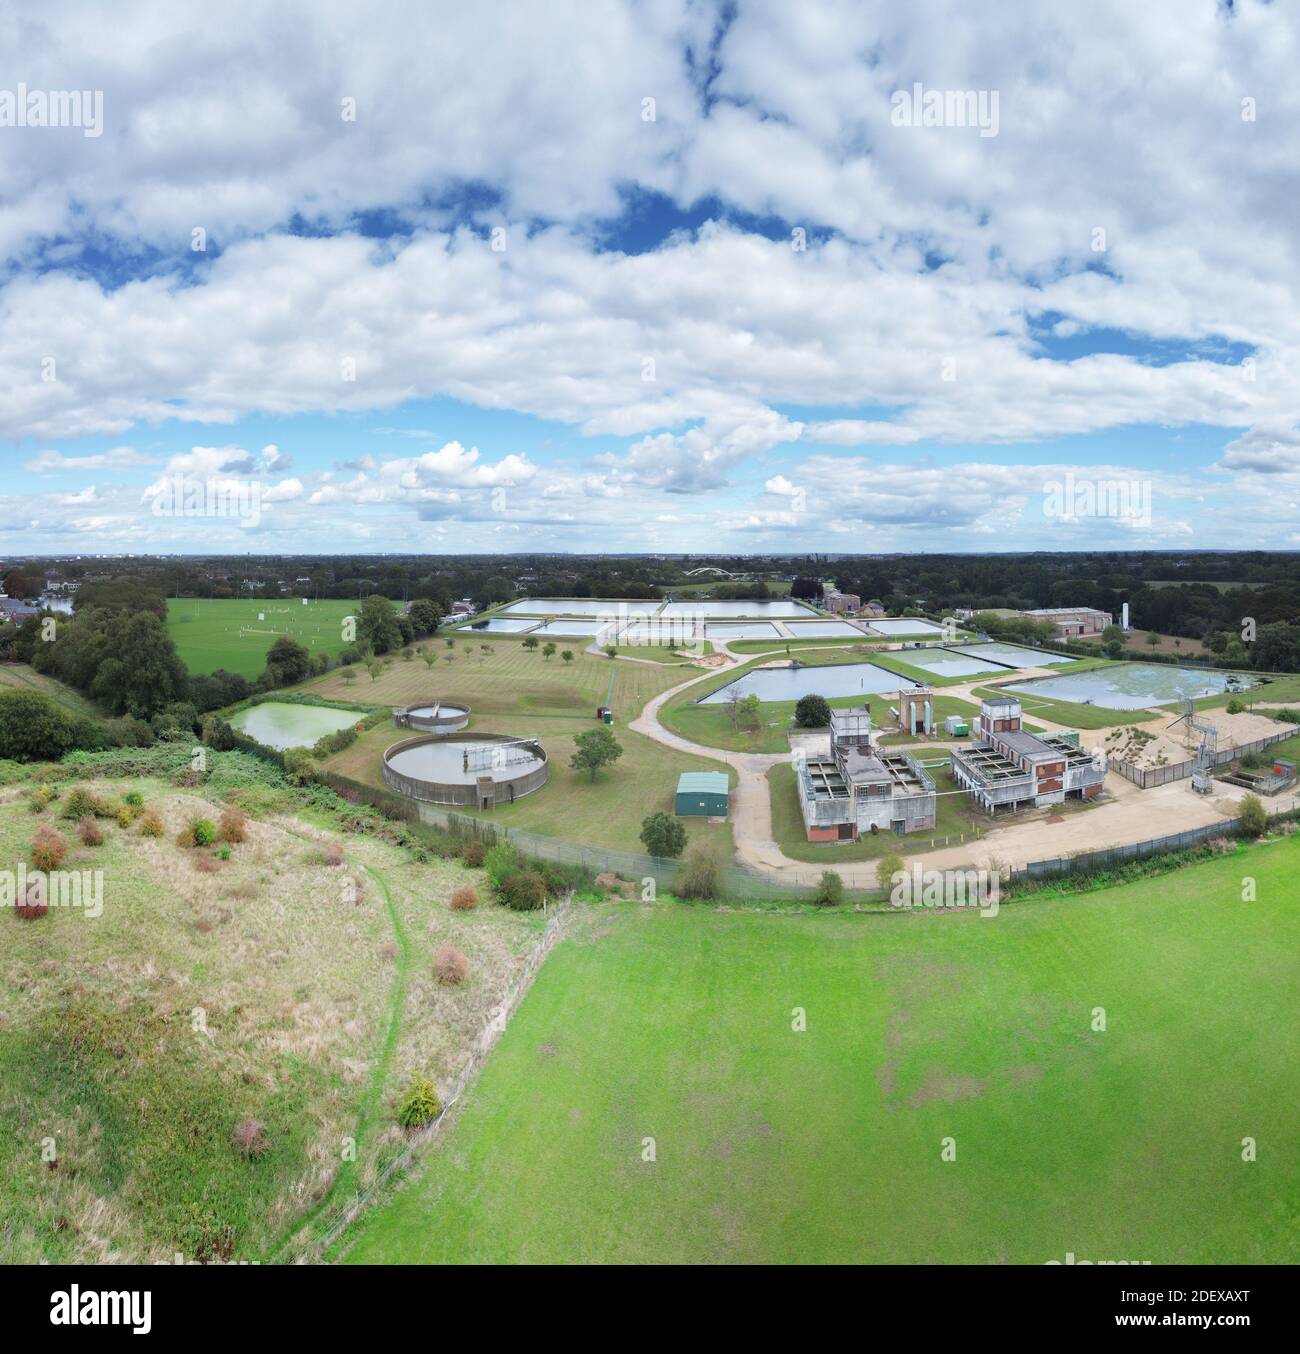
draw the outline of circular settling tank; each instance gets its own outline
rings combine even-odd
[[[394,723],[400,727],[408,727],[414,730],[445,735],[462,730],[467,726],[470,716],[470,707],[461,704],[433,701],[425,701],[394,711]]]
[[[535,741],[499,735],[445,736],[428,734],[393,745],[385,754],[383,769],[385,782],[400,793],[425,802],[483,808],[511,802],[540,788],[548,778],[549,768],[545,750]]]

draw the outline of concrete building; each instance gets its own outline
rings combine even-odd
[[[808,841],[853,841],[871,830],[904,833],[936,826],[936,795],[934,782],[919,764],[904,753],[873,747],[871,716],[866,710],[832,710],[828,755],[796,759],[795,771]]]
[[[1113,623],[1113,618],[1109,613],[1093,608],[1063,608],[1058,607],[1032,610],[1020,613],[1037,620],[1046,620],[1052,622],[1057,638],[1074,638],[1098,635]]]
[[[837,614],[854,614],[861,609],[861,598],[855,594],[843,593],[832,587],[827,587],[824,592],[823,602],[826,609]]]
[[[1044,807],[1070,798],[1093,799],[1102,792],[1106,769],[1078,746],[1078,735],[1066,732],[1038,735],[1023,730],[1020,700],[1007,696],[983,700],[976,743],[952,751],[953,779],[990,813],[1027,807]]]

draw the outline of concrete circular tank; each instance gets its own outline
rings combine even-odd
[[[430,700],[393,711],[394,724],[400,727],[408,727],[417,731],[445,735],[463,730],[468,724],[471,712],[469,707],[463,704]]]
[[[384,753],[383,774],[387,786],[418,801],[483,809],[512,802],[543,787],[549,777],[549,763],[544,749],[534,740],[492,734],[456,735],[427,734],[395,744]]]

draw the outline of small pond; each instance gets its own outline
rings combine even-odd
[[[275,701],[267,701],[240,711],[230,721],[233,727],[263,745],[282,751],[290,748],[311,747],[322,737],[355,724],[365,717],[362,712]]]

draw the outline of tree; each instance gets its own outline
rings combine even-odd
[[[403,638],[397,615],[388,599],[375,593],[363,600],[357,619],[357,638],[367,644],[375,654],[382,654],[401,645]]]
[[[522,647],[527,650],[535,650],[538,646],[538,640],[532,636],[526,636],[522,642]]]
[[[564,663],[569,664],[573,662],[574,658],[574,654],[572,650],[566,650],[561,653],[561,657]]]
[[[579,771],[588,770],[594,783],[597,771],[617,760],[624,751],[608,728],[601,727],[579,733],[575,738],[575,751],[570,762],[572,768]]]
[[[674,882],[674,890],[680,897],[707,901],[720,899],[723,892],[723,880],[722,863],[713,844],[706,841],[698,841],[687,852]]]
[[[435,602],[426,598],[417,598],[411,603],[407,613],[414,633],[418,637],[430,635],[436,632],[442,620],[443,613]]]
[[[1243,797],[1240,804],[1240,819],[1242,835],[1253,838],[1261,837],[1267,829],[1268,817],[1266,808],[1257,795],[1250,793]]]
[[[92,696],[116,715],[129,714],[137,718],[148,719],[160,708],[185,696],[187,684],[186,671],[176,652],[175,646],[162,621],[152,611],[140,611],[115,618],[110,630],[113,654],[100,664],[90,689]]]
[[[681,855],[686,843],[686,831],[679,819],[661,810],[643,819],[640,834],[641,841],[650,855],[667,858],[675,858]]]
[[[756,731],[761,725],[761,715],[760,702],[756,693],[750,693],[742,698],[738,703],[736,712],[739,726],[748,731]]]
[[[543,645],[542,652],[544,659],[549,659],[557,652],[557,645],[551,641]]]
[[[427,649],[421,649],[421,656],[428,670],[432,671],[437,662],[437,655]]]
[[[1148,632],[1146,636],[1146,642],[1149,647],[1153,648],[1157,647],[1160,641],[1160,635],[1154,632]]]
[[[35,690],[2,690],[0,694],[0,758],[19,761],[38,760],[57,760],[77,745],[77,722],[69,712],[43,693]]]
[[[834,871],[828,870],[823,872],[816,887],[812,901],[817,906],[837,906],[843,901],[844,887],[842,877]]]
[[[809,694],[804,696],[797,702],[795,710],[795,721],[798,726],[804,728],[821,728],[830,725],[831,713],[829,704],[825,697],[817,694]]]
[[[267,655],[266,670],[267,685],[276,688],[288,686],[305,680],[311,673],[311,655],[305,646],[286,636],[281,636],[275,640]]]

